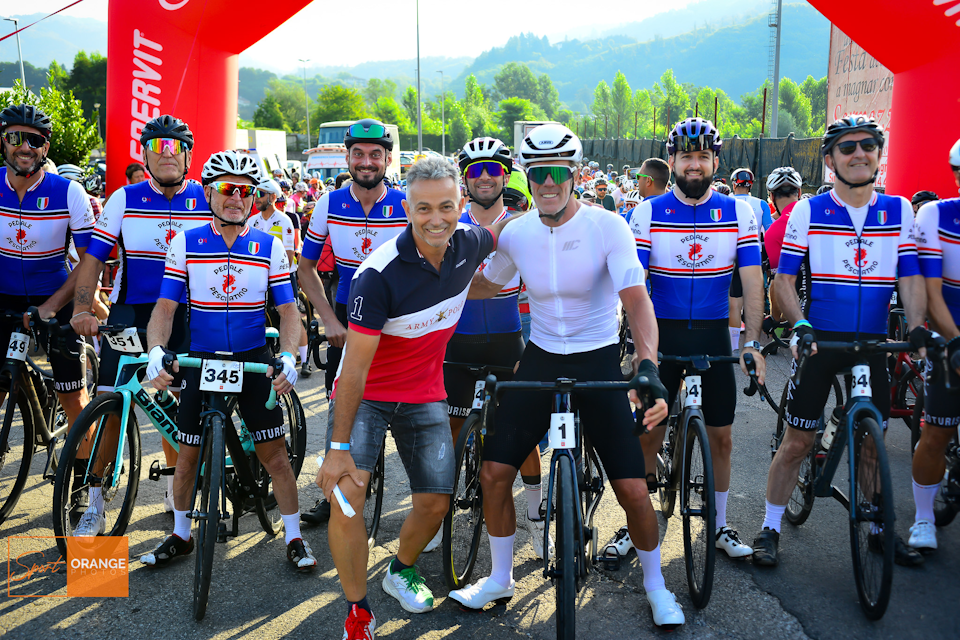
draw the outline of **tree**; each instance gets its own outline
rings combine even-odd
[[[408,86],[404,92],[402,98],[402,103],[408,117],[412,122],[415,127],[418,120],[418,101],[416,89],[412,86]]]
[[[682,86],[677,82],[672,70],[668,69],[663,73],[659,82],[654,84],[653,91],[653,101],[657,108],[658,130],[669,132],[675,124],[686,118],[686,113],[690,106],[689,96]]]
[[[53,71],[50,82],[62,90],[72,91],[73,95],[81,102],[85,119],[95,119],[95,104],[101,104],[99,112],[101,132],[106,135],[105,111],[106,97],[107,58],[95,52],[88,55],[85,51],[81,50],[75,56],[72,68],[65,82],[59,71],[63,71],[57,64],[58,70]]]
[[[274,78],[270,80],[266,95],[272,96],[277,103],[287,129],[292,132],[301,133],[306,132],[306,110],[310,108],[311,120],[315,126],[320,123],[313,120],[314,102],[305,94],[301,82],[287,81]]]
[[[416,124],[411,122],[404,110],[393,98],[384,96],[379,98],[371,111],[372,116],[377,119],[386,124],[396,124],[401,133],[416,133]]]
[[[653,111],[653,105],[651,95],[648,90],[638,90],[634,92],[633,101],[633,109],[638,130],[634,132],[634,138],[645,138],[652,137],[653,133],[652,121]]]
[[[278,103],[273,95],[269,94],[264,97],[259,104],[255,112],[253,121],[256,128],[261,129],[286,129],[284,119]]]
[[[615,116],[620,125],[621,136],[627,127],[628,115],[632,121],[633,111],[633,107],[632,92],[629,84],[625,76],[622,72],[618,71],[615,77],[611,97],[611,104],[612,108],[611,121]],[[615,132],[617,129],[610,129]]]
[[[803,82],[800,88],[809,101],[811,106],[811,119],[810,126],[814,135],[821,134],[826,123],[827,97],[827,76],[817,80],[808,75],[807,79]]]
[[[455,149],[462,148],[464,144],[473,137],[473,133],[462,106],[459,101],[454,100],[453,102],[446,105],[447,113],[450,119],[450,124],[448,129],[449,137],[449,148]]]
[[[600,80],[594,91],[594,96],[591,110],[594,115],[599,117],[608,116],[613,112],[611,89],[605,80]]]
[[[799,137],[806,137],[810,136],[811,106],[810,101],[797,84],[788,78],[782,78],[780,82],[778,99],[781,115],[785,112],[791,114],[794,127],[785,133],[793,132]],[[785,137],[778,131],[778,137]],[[777,129],[781,129],[779,119]]]
[[[511,140],[513,137],[514,122],[521,121],[539,120],[545,117],[541,109],[531,101],[526,99],[513,97],[501,100],[499,104],[500,109],[496,116],[501,129],[501,139]]]
[[[328,85],[321,90],[317,98],[315,110],[311,113],[311,121],[318,125],[325,122],[345,120],[357,120],[366,117],[366,112],[361,94],[356,89],[337,85]]]
[[[550,77],[545,73],[540,75],[537,79],[538,90],[536,102],[544,111],[548,119],[555,120],[560,109],[559,94]]]
[[[363,95],[368,105],[372,107],[377,104],[380,98],[388,98],[393,99],[397,91],[397,83],[390,79],[381,80],[377,78],[372,78],[368,80],[367,85],[363,90]]]
[[[495,88],[500,100],[516,97],[533,102],[537,101],[539,93],[539,85],[537,79],[526,64],[514,62],[509,62],[496,74],[494,82]]]
[[[463,103],[464,109],[475,108],[483,108],[485,105],[485,98],[482,87],[479,84],[474,74],[470,74],[465,81],[465,86]]]

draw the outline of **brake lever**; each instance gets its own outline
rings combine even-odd
[[[636,411],[636,423],[634,427],[634,436],[642,436],[650,431],[643,424],[644,412],[655,404],[650,388],[650,380],[645,376],[639,376],[635,379],[636,385],[631,387],[636,391],[641,404]]]

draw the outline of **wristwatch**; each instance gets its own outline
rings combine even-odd
[[[758,341],[754,340],[754,341],[745,342],[742,348],[753,348],[759,352],[761,350],[761,346]]]

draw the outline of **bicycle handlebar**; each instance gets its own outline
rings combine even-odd
[[[283,363],[279,358],[275,358],[271,364],[256,362],[243,362],[243,373],[261,373],[266,374],[269,367],[273,367],[272,379],[278,377],[283,369]],[[172,366],[174,361],[178,361],[181,367],[194,368],[200,368],[205,358],[187,357],[181,357],[167,353],[163,356],[163,366],[168,371],[172,371]],[[276,390],[271,387],[270,393],[265,405],[268,410],[272,410],[276,405]]]

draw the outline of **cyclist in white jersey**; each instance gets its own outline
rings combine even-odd
[[[551,124],[535,128],[524,140],[519,154],[537,205],[536,215],[529,215],[508,226],[500,238],[496,255],[487,268],[475,276],[469,298],[494,296],[518,271],[527,288],[532,319],[531,339],[526,347],[514,379],[550,381],[562,376],[583,380],[620,380],[617,302],[622,301],[636,341],[634,368],[654,382],[655,404],[644,412],[644,425],[655,425],[667,417],[666,395],[655,364],[658,335],[653,307],[644,285],[644,274],[624,218],[598,207],[586,205],[572,198],[574,171],[583,154],[580,140],[563,125]],[[619,501],[627,515],[643,569],[645,588],[656,625],[677,626],[684,622],[683,612],[665,586],[661,571],[658,526],[646,486],[642,452],[626,394],[602,391],[576,394],[584,432],[601,459]],[[550,394],[506,392],[502,397],[496,430],[485,439],[481,480],[492,559],[492,575],[449,595],[468,608],[480,608],[494,600],[512,597],[515,586],[512,576],[513,548],[516,526],[512,488],[519,466],[548,429]]]

